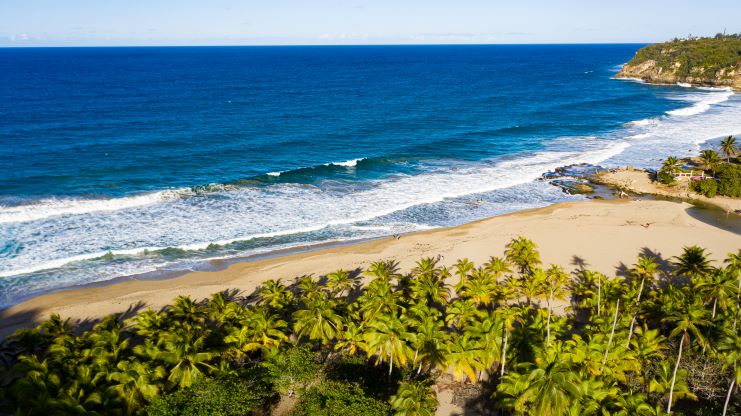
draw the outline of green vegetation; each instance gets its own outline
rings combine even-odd
[[[676,73],[680,78],[701,75],[723,78],[722,71],[732,70],[741,65],[741,35],[720,35],[710,38],[700,38],[692,37],[684,39],[674,39],[673,41],[649,45],[639,50],[629,64],[635,66],[650,60],[655,61],[662,70]]]
[[[504,415],[741,415],[740,316],[741,252],[729,254],[722,265],[713,266],[706,251],[693,245],[671,260],[645,251],[632,266],[622,267],[615,278],[582,268],[570,275],[557,265],[543,265],[537,245],[522,236],[508,243],[503,257],[493,257],[480,266],[462,258],[450,268],[440,266],[436,259],[422,258],[408,274],[401,274],[394,261],[375,262],[363,274],[338,271],[323,277],[301,276],[288,286],[279,280],[267,280],[254,295],[239,299],[222,292],[200,302],[182,296],[161,311],[146,310],[128,318],[110,316],[85,331],[54,315],[34,329],[20,330],[2,343],[1,413],[21,415],[232,415],[263,414],[280,400],[295,397],[294,415],[433,415],[437,407],[435,382],[482,386],[476,403]]]
[[[661,168],[657,173],[657,179],[664,184],[673,185],[677,182],[675,177],[677,173],[691,173],[698,176],[702,172],[711,177],[697,180],[691,180],[689,184],[690,189],[700,194],[711,198],[717,195],[733,197],[741,197],[741,165],[738,158],[738,148],[735,137],[729,136],[720,142],[720,152],[724,155],[725,161],[717,150],[709,149],[703,150],[699,157],[701,167],[687,170],[680,167],[680,160],[675,157],[671,156],[664,161]]]

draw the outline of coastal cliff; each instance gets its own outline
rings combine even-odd
[[[730,87],[737,91],[741,91],[741,35],[719,35],[712,38],[700,38],[678,39],[668,42],[649,45],[639,50],[617,75],[616,78],[636,78],[650,83],[667,84],[686,83],[695,86],[720,87]]]

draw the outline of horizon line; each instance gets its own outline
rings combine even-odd
[[[380,46],[548,46],[591,45],[642,45],[655,43],[657,42],[566,42],[562,43],[556,42],[550,42],[548,43],[369,43],[347,44],[215,44],[211,45],[195,44],[170,45],[166,44],[158,45],[141,45],[135,44],[125,45],[107,45],[103,44],[97,45],[0,45],[0,49],[11,49],[68,48],[157,48],[170,47],[174,48],[181,47],[347,47]]]

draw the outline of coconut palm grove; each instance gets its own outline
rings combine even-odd
[[[2,412],[17,415],[226,415],[277,414],[286,402],[285,415],[433,415],[438,404],[436,394],[444,388],[468,392],[465,405],[477,414],[530,415],[741,415],[741,362],[739,291],[741,284],[741,250],[713,263],[705,249],[690,245],[671,259],[646,251],[638,255],[635,264],[622,266],[615,277],[605,276],[576,261],[577,270],[569,275],[562,266],[542,264],[537,245],[522,236],[511,241],[502,255],[479,265],[462,258],[451,267],[442,267],[438,258],[422,258],[411,271],[402,273],[394,261],[378,261],[365,270],[340,270],[322,277],[302,276],[289,283],[271,279],[245,298],[236,291],[215,294],[201,301],[182,296],[160,311],[133,306],[128,314],[109,316],[98,322],[72,323],[55,314],[33,329],[19,330],[2,343]]]

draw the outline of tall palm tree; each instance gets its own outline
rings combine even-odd
[[[318,298],[309,301],[305,308],[297,311],[293,313],[294,327],[294,332],[298,338],[305,336],[314,341],[318,341],[323,345],[327,345],[333,340],[338,337],[339,333],[342,328],[342,320],[340,316],[336,311],[336,306],[337,302],[333,299],[324,299]]]
[[[191,334],[183,332],[167,333],[162,335],[162,347],[154,350],[153,358],[166,363],[169,373],[168,380],[173,384],[183,388],[188,387],[198,380],[205,377],[208,372],[216,370],[209,362],[216,356],[215,352],[206,350],[205,346],[206,336],[195,337]],[[140,349],[141,352],[147,349]],[[136,347],[144,347],[140,345]]]
[[[395,395],[390,398],[391,407],[395,410],[397,416],[434,416],[438,403],[434,389],[427,383],[422,381],[414,381],[410,380],[401,382]]]
[[[656,262],[654,257],[646,256],[641,255],[638,259],[637,263],[633,265],[632,273],[641,279],[641,281],[636,298],[635,307],[636,309],[633,314],[629,329],[627,343],[627,347],[629,347],[633,333],[634,326],[636,321],[638,309],[640,304],[640,301],[647,279],[650,285],[652,283],[658,271],[658,264]]]
[[[469,299],[474,302],[477,306],[489,306],[496,301],[498,285],[496,279],[485,269],[481,267],[474,270],[467,281],[462,290],[461,296],[465,299]]]
[[[735,156],[739,152],[739,148],[736,142],[737,142],[736,138],[732,136],[729,136],[721,141],[720,146],[721,150],[726,157],[727,160],[730,164],[730,158]]]
[[[723,410],[723,416],[727,415],[728,406],[733,392],[737,385],[741,383],[741,368],[738,364],[741,360],[741,336],[736,330],[727,331],[720,340],[718,344],[718,350],[725,354],[724,363],[724,367],[732,369],[731,378],[731,382],[726,397]]]
[[[108,380],[114,383],[108,388],[122,398],[125,404],[127,415],[134,414],[136,410],[156,397],[160,393],[160,388],[157,382],[165,377],[166,373],[164,367],[160,366],[153,368],[142,362],[125,360],[118,363],[115,369],[108,376]]]
[[[480,360],[483,349],[479,342],[468,333],[464,333],[463,335],[454,337],[448,342],[445,357],[445,362],[447,367],[457,379],[463,381],[466,377],[473,383],[477,383],[477,370],[484,369]]]
[[[671,414],[671,408],[673,403],[674,389],[682,355],[684,344],[690,342],[690,336],[692,335],[703,345],[705,341],[700,328],[710,325],[710,321],[706,320],[707,312],[702,302],[696,299],[687,299],[688,295],[673,296],[675,301],[672,305],[668,315],[662,320],[675,325],[670,334],[673,338],[679,336],[678,342],[679,346],[676,360],[672,376],[666,413]]]
[[[693,279],[693,284],[698,279],[704,278],[706,276],[713,270],[707,257],[706,249],[694,245],[683,247],[683,253],[679,256],[675,257],[674,265],[677,267],[676,273],[680,275],[686,275]]]
[[[454,265],[456,273],[459,277],[459,281],[456,285],[455,288],[458,293],[465,285],[466,280],[468,275],[475,267],[474,263],[470,261],[466,258],[462,259],[459,259]]]
[[[389,368],[388,373],[389,381],[393,371],[394,363],[401,366],[405,365],[412,356],[412,350],[407,341],[411,338],[411,334],[407,329],[405,324],[397,316],[393,315],[380,315],[377,319],[370,323],[367,331],[364,335],[368,356],[376,355],[378,362],[388,361]]]
[[[258,298],[257,305],[266,305],[275,310],[282,310],[293,301],[293,295],[282,282],[281,279],[274,280],[273,278],[264,282],[258,290]]]
[[[492,274],[494,278],[498,278],[502,277],[506,273],[511,273],[511,269],[508,263],[504,258],[493,256],[491,256],[488,262],[484,264],[484,268],[490,273]]]
[[[706,302],[712,301],[712,313],[711,318],[715,320],[718,306],[725,311],[735,299],[738,292],[735,280],[729,273],[722,269],[714,269],[708,278],[697,285],[696,289]]]
[[[349,273],[342,269],[340,269],[332,273],[327,274],[327,287],[331,290],[332,294],[338,296],[342,296],[346,292],[350,292],[353,287],[354,283],[354,279],[351,278]]]
[[[514,327],[515,323],[521,322],[522,313],[522,309],[516,306],[505,305],[497,310],[501,317],[503,323],[504,331],[502,343],[502,356],[500,365],[501,369],[500,376],[502,377],[506,374],[507,355],[507,351],[510,335]]]
[[[702,151],[700,157],[703,162],[705,168],[710,170],[714,173],[718,163],[721,161],[720,157],[716,151],[708,149]]]
[[[540,254],[535,243],[527,238],[521,236],[510,241],[505,247],[505,257],[510,263],[518,267],[521,275],[530,273],[532,268],[541,264]]]
[[[547,348],[539,350],[533,363],[523,363],[519,365],[519,372],[506,375],[498,387],[498,391],[506,396],[513,397],[512,406],[517,413],[527,414],[537,416],[563,415],[571,406],[573,402],[578,401],[581,395],[581,381],[577,373],[572,368],[562,349],[563,345],[557,341]]]
[[[738,315],[741,310],[741,249],[739,249],[737,253],[728,253],[727,257],[724,261],[725,264],[727,264],[727,271],[731,276],[735,276],[738,280],[738,283],[736,295],[736,313],[734,314],[733,327],[734,331],[737,327]]]
[[[259,308],[251,311],[243,318],[240,326],[236,326],[224,339],[224,343],[228,345],[233,345],[238,355],[262,349],[270,350],[278,347],[284,342],[288,340],[286,330],[288,325],[276,315],[272,314],[265,308]]]
[[[559,266],[552,264],[546,273],[547,279],[546,281],[548,293],[547,302],[547,333],[546,344],[550,344],[551,336],[551,325],[552,304],[554,300],[563,299],[566,294],[566,288],[569,281],[569,275]]]

